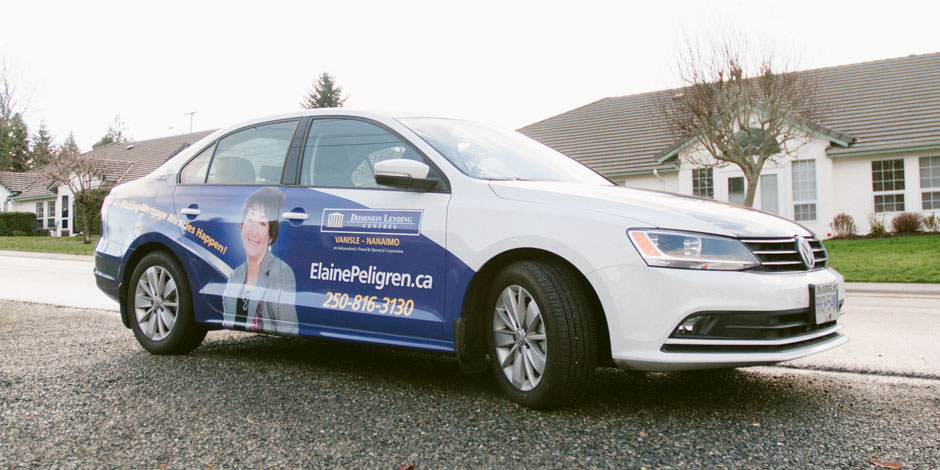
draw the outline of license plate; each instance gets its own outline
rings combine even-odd
[[[815,322],[818,324],[829,322],[838,318],[839,314],[838,287],[838,283],[828,283],[810,286],[811,300],[811,307],[813,311]]]

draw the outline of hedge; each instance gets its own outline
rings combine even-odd
[[[4,212],[0,214],[0,236],[21,236],[32,235],[34,225],[37,221],[36,214],[29,212]]]

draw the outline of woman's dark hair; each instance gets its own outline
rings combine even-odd
[[[276,188],[270,187],[266,187],[254,192],[246,198],[242,211],[242,224],[243,224],[249,210],[256,207],[262,210],[267,218],[269,235],[269,244],[273,244],[276,240],[278,235],[279,219],[284,200],[284,195],[282,191]]]

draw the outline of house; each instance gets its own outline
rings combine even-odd
[[[846,213],[853,217],[860,235],[870,230],[869,217],[876,217],[890,225],[891,219],[902,212],[917,212],[925,216],[940,210],[940,52],[804,71],[815,80],[822,111],[796,154],[763,168],[753,207],[799,222],[823,237],[832,235],[830,224],[837,214]],[[731,202],[743,202],[745,178],[737,165],[713,168],[692,164],[705,150],[692,139],[680,142],[662,117],[661,102],[681,92],[681,88],[627,96],[607,98],[524,127],[519,131],[584,163],[616,183],[632,187],[661,190]]]
[[[0,211],[34,212],[42,227],[59,236],[67,236],[77,232],[72,193],[66,185],[56,184],[55,166],[50,164],[27,172],[0,172]],[[81,156],[100,162],[98,166],[102,173],[102,185],[107,187],[134,180],[147,175],[172,156],[213,131],[194,133],[134,142],[114,143],[100,147]]]

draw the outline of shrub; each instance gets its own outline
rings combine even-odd
[[[892,227],[896,233],[914,233],[919,232],[922,222],[922,218],[918,213],[906,212],[898,215],[892,219]]]
[[[102,205],[105,197],[108,193],[108,190],[95,189],[89,190],[92,194],[92,198],[89,209],[92,215],[89,222],[91,226],[88,229],[90,235],[99,235],[101,231],[101,218],[100,214]],[[83,225],[84,209],[80,204],[76,203],[74,207],[75,211],[71,233],[76,234],[81,233],[84,229]]]
[[[841,238],[848,237],[855,235],[857,230],[854,220],[851,216],[845,213],[841,213],[835,216],[830,226],[833,230],[836,236]]]
[[[887,233],[886,226],[883,217],[873,213],[868,213],[867,216],[870,227],[869,236],[872,237],[884,237]]]
[[[31,233],[33,224],[36,222],[36,215],[31,212],[5,212],[0,214],[0,236],[13,236],[18,233],[27,234]]]
[[[940,218],[939,220],[935,213],[931,213],[931,214],[923,219],[923,223],[926,231],[937,232],[940,228]]]

